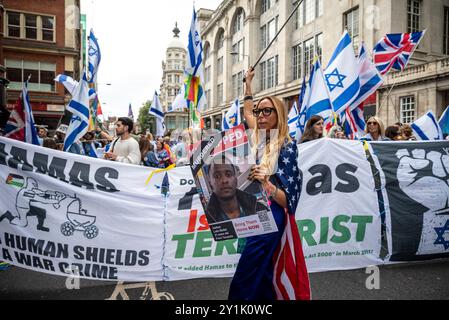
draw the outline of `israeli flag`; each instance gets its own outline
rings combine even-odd
[[[358,95],[355,100],[351,104],[351,111],[359,106],[369,97],[383,84],[383,80],[378,70],[369,58],[364,42],[363,41],[359,51],[358,63],[360,68],[360,73],[359,77],[360,81],[360,90]]]
[[[190,75],[195,76],[199,76],[203,79],[202,61],[203,53],[203,47],[201,37],[199,30],[199,26],[195,8],[193,8],[193,14],[189,33],[188,37],[188,41],[187,62],[185,72]]]
[[[82,137],[85,135],[88,130],[89,122],[89,98],[88,94],[89,90],[85,72],[83,77],[74,90],[72,98],[66,109],[73,114],[65,139],[64,144],[64,151],[68,151],[71,146]]]
[[[411,124],[412,128],[417,140],[443,140],[443,134],[434,114],[431,110],[423,116]]]
[[[97,38],[95,36],[92,29],[91,28],[89,37],[88,60],[88,78],[90,83],[95,83],[96,81],[99,65],[101,61],[101,53]]]
[[[289,113],[288,118],[289,133],[292,139],[297,139],[299,128],[299,112],[297,104],[297,102],[295,101]]]
[[[337,46],[335,51],[324,73],[325,80],[334,111],[338,114],[342,114],[354,101],[358,96],[360,92],[360,83],[359,74],[360,68],[354,54],[354,51],[351,39],[346,29]]]
[[[64,85],[64,86],[71,95],[73,95],[74,90],[78,84],[78,81],[74,80],[72,77],[62,74],[58,75],[54,80],[55,81]],[[89,90],[89,99],[93,101],[96,97],[96,93],[95,89],[91,88]]]
[[[187,101],[185,98],[185,87],[186,86],[182,85],[180,91],[176,97],[175,98],[172,104],[171,112],[178,110],[188,109]]]
[[[237,126],[241,123],[240,108],[240,104],[238,99],[236,99],[230,108],[225,115],[222,122],[222,130],[228,130]]]
[[[306,91],[303,104],[300,114],[305,112],[305,123],[314,115],[322,116],[326,123],[332,120],[332,105],[329,97],[328,92],[319,60],[317,58],[312,69],[309,81],[309,85]]]
[[[33,114],[27,89],[27,81],[23,86],[22,91],[22,95],[23,107],[25,118],[25,142],[39,146],[40,146],[39,139],[37,133],[36,127],[35,126]]]
[[[156,135],[159,136],[164,136],[166,128],[165,126],[164,117],[165,117],[160,100],[156,92],[155,92],[152,103],[150,107],[149,114],[155,116],[156,120]]]
[[[441,116],[439,120],[439,125],[441,129],[443,134],[449,134],[449,114],[448,109],[449,111],[449,106],[448,106]]]

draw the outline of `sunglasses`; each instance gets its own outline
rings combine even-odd
[[[367,125],[376,125],[379,123],[375,122],[368,122]]]
[[[261,113],[262,113],[264,117],[267,117],[271,115],[274,110],[276,113],[276,109],[274,108],[265,108],[263,109],[253,109],[252,112],[254,117],[259,117]]]

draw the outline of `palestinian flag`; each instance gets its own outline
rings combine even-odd
[[[24,179],[22,176],[13,174],[11,174],[7,177],[6,182],[6,184],[11,186],[19,188],[23,188],[24,184]]]

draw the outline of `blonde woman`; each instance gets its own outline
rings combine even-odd
[[[274,97],[265,97],[260,100],[255,107],[252,98],[252,82],[254,75],[253,69],[244,76],[246,80],[244,106],[244,116],[248,128],[253,130],[251,137],[253,152],[258,162],[252,169],[249,179],[259,181],[262,185],[269,197],[271,210],[278,228],[278,232],[247,238],[238,266],[230,287],[229,300],[264,300],[287,299],[310,300],[309,280],[295,219],[295,214],[301,190],[301,179],[297,162],[297,144],[290,139],[288,127],[288,110],[280,100]],[[283,279],[279,275],[285,268],[289,269],[288,278],[294,292],[293,297],[286,294]],[[293,244],[294,260],[286,258],[288,254],[281,242],[283,235]]]
[[[366,126],[365,131],[366,135],[362,138],[362,140],[373,141],[380,141],[385,140],[385,131],[383,123],[378,117],[374,116],[370,117],[366,123]]]

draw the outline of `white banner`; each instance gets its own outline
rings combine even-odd
[[[352,269],[365,267],[383,263],[379,258],[380,248],[381,221],[372,172],[362,144],[358,141],[322,139],[299,145],[299,157],[298,162],[303,175],[303,180],[301,196],[296,214],[299,231],[309,272]]]
[[[121,281],[170,281],[210,277],[232,277],[238,262],[237,239],[215,242],[210,231],[189,166],[163,171],[85,157],[43,148],[0,137],[0,260],[35,271],[58,275],[79,274],[82,278]],[[300,145],[298,162],[303,176],[302,192],[296,216],[309,273],[360,268],[383,263],[379,257],[381,242],[380,204],[384,201],[387,213],[392,212],[392,218],[386,217],[389,239],[393,238],[393,253],[402,261],[416,255],[422,234],[426,234],[421,224],[410,222],[414,215],[404,216],[400,210],[427,210],[424,206],[410,205],[410,201],[395,190],[396,166],[387,165],[393,156],[399,164],[398,150],[407,149],[401,144],[396,143],[383,150],[380,144],[374,146],[380,166],[388,179],[383,201],[379,201],[373,175],[378,169],[372,168],[366,156],[362,143],[355,141],[321,139]],[[433,145],[410,144],[411,153],[416,159],[424,153],[413,149],[427,149],[427,159],[442,165],[434,166],[432,176],[443,177],[443,168],[449,168],[448,157],[444,154],[447,142]],[[443,235],[449,224],[446,217],[443,224],[429,225],[432,244],[447,255],[448,245]],[[164,176],[169,179],[170,191],[166,198],[162,193]],[[427,198],[418,200],[425,204],[434,192],[421,193]],[[444,218],[446,212],[438,207],[435,211]],[[445,208],[444,194],[439,196],[441,206]],[[399,241],[404,234],[409,236],[407,243]],[[413,190],[404,189],[411,195],[422,196]],[[412,239],[414,246],[409,249]],[[386,170],[391,167],[392,174]]]
[[[82,278],[125,281],[158,280],[162,278],[162,269],[161,264],[164,234],[163,207],[164,199],[160,192],[160,177],[155,177],[150,185],[146,185],[147,178],[151,172],[148,168],[121,164],[43,148],[0,137],[0,260],[32,270],[59,275],[79,274]]]
[[[213,237],[197,192],[193,176],[190,167],[180,167],[169,172],[170,192],[167,203],[166,214],[166,228],[165,265],[167,278],[171,280],[178,280],[208,277],[232,277],[240,256],[237,252],[237,239],[227,240],[216,242]]]

